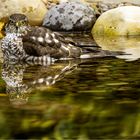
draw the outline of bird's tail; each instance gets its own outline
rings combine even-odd
[[[105,50],[103,50],[99,47],[83,47],[82,49],[82,53],[80,57],[82,59],[94,58],[109,57],[115,57],[119,55],[122,55],[124,53],[120,52]]]

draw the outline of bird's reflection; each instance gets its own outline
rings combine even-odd
[[[66,74],[71,72],[76,69],[81,60],[74,61],[72,60],[68,60],[70,61],[57,62],[48,66],[35,65],[31,65],[23,63],[12,63],[12,64],[6,61],[4,61],[2,68],[2,78],[6,83],[6,93],[8,94],[9,98],[10,101],[12,105],[18,106],[26,104],[28,101],[29,95],[32,90],[36,88],[40,87],[44,85],[47,87],[48,87],[56,83],[56,81],[58,81],[62,79]]]

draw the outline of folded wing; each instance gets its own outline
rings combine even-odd
[[[51,57],[58,58],[76,58],[80,56],[82,52],[81,48],[76,46],[75,46],[73,42],[69,40],[66,40],[61,34],[55,33],[51,31],[50,30],[43,27],[29,27],[29,30],[28,30],[26,35],[24,36],[23,37],[23,44],[25,52],[29,55],[36,56],[50,55]]]

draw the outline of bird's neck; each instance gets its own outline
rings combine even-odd
[[[27,26],[22,26],[14,30],[7,28],[6,33],[6,35],[12,34],[18,36],[16,37],[20,37],[26,35],[29,29],[29,27]]]

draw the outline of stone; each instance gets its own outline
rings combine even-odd
[[[86,3],[86,1],[84,0],[59,0],[60,3],[67,2],[77,2]]]
[[[46,6],[46,7],[48,10],[52,7],[58,4],[65,2],[80,2],[88,4],[84,1],[86,0],[42,0],[42,1]]]
[[[14,13],[22,13],[26,15],[29,19],[30,24],[35,25],[41,25],[42,23],[43,18],[47,11],[47,9],[44,3],[40,0],[1,0],[0,5],[1,12],[0,13],[0,19],[5,21],[9,15],[13,14]]]
[[[45,16],[43,23],[43,26],[47,27],[53,30],[60,31],[83,31],[90,30],[95,22],[96,21],[96,17],[93,9],[87,5],[77,2],[65,2],[67,3],[62,3],[58,5],[54,6],[49,10]]]
[[[103,13],[109,10],[122,6],[138,6],[140,5],[128,2],[113,3],[104,2],[100,1],[98,2],[94,2],[88,3],[93,9],[94,7],[94,9],[96,13],[96,17],[98,17]]]
[[[112,9],[102,14],[97,20],[93,27],[92,32],[93,36],[123,36],[140,35],[140,7],[136,6],[123,6],[121,7],[117,7],[119,8]]]
[[[47,9],[49,9],[53,6],[57,4],[59,4],[59,0],[42,0],[42,1],[46,6]]]
[[[96,2],[101,2],[108,3],[112,3],[119,4],[117,3],[127,2],[131,3],[140,4],[140,1],[138,0],[87,0],[85,1]]]

